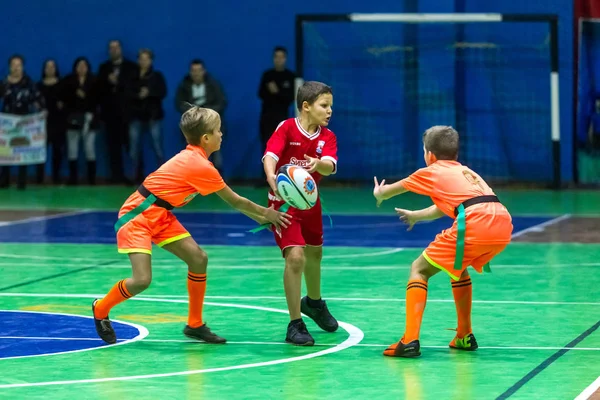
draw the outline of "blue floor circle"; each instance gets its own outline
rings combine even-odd
[[[12,311],[0,310],[0,358],[46,355],[97,348],[107,345],[97,337],[93,319],[82,316],[35,312]],[[120,341],[131,340],[141,333],[135,326],[113,321],[112,324]]]

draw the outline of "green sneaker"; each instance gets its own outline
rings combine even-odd
[[[468,351],[475,351],[478,347],[477,341],[472,333],[471,333],[460,339],[457,335],[450,343],[449,346],[451,348]]]

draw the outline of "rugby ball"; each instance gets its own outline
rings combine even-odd
[[[313,207],[316,203],[318,199],[318,192],[316,182],[309,172],[298,166],[290,164],[285,164],[279,170],[276,179],[276,186],[279,193],[283,200],[291,206],[300,210],[307,210]]]

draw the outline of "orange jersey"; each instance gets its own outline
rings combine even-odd
[[[456,161],[441,160],[417,171],[400,182],[404,188],[415,193],[429,196],[437,207],[445,214],[454,219],[454,209],[463,202],[474,197],[495,194],[482,178],[472,170]],[[488,244],[509,243],[512,231],[512,219],[507,209],[501,203],[479,203],[465,209],[467,227],[465,237],[465,242]]]
[[[206,152],[201,147],[189,145],[185,149],[170,159],[144,180],[143,185],[157,197],[169,203],[175,207],[182,207],[191,201],[198,193],[205,196],[223,189],[226,185],[218,171],[208,159]],[[145,199],[137,190],[127,200],[121,210],[122,214],[134,208]]]

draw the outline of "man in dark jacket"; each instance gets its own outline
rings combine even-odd
[[[227,101],[221,85],[218,81],[210,76],[206,71],[203,61],[196,59],[191,62],[189,74],[183,80],[178,87],[175,100],[176,104],[176,108],[180,113],[184,113],[188,108],[187,103],[197,106],[211,109],[220,114],[222,125],[222,132],[226,131],[224,127],[225,123],[223,114],[227,105]],[[220,151],[213,153],[213,161],[218,170],[221,168],[222,161]]]
[[[162,102],[168,92],[163,74],[153,67],[154,54],[150,49],[141,49],[138,54],[138,68],[137,72],[128,83],[126,89],[130,104],[130,124],[129,128],[130,154],[134,171],[133,179],[135,183],[141,183],[144,177],[142,160],[143,136],[145,131],[149,131],[158,166],[164,162],[164,155],[162,139],[162,121],[164,117]]]
[[[286,68],[287,54],[287,50],[283,47],[278,46],[274,49],[273,56],[273,60],[274,68],[265,71],[262,76],[258,91],[258,95],[262,100],[262,107],[260,119],[260,132],[263,151],[266,147],[266,143],[277,127],[279,123],[289,118],[289,108],[295,97],[294,88],[295,74]]]
[[[137,68],[136,64],[124,58],[122,54],[121,44],[119,40],[111,40],[109,44],[110,59],[101,65],[98,74],[98,87],[102,119],[105,124],[110,170],[110,183],[128,183],[125,178],[122,155],[122,145],[127,146],[129,129],[128,100],[126,94],[126,84],[136,72]]]

